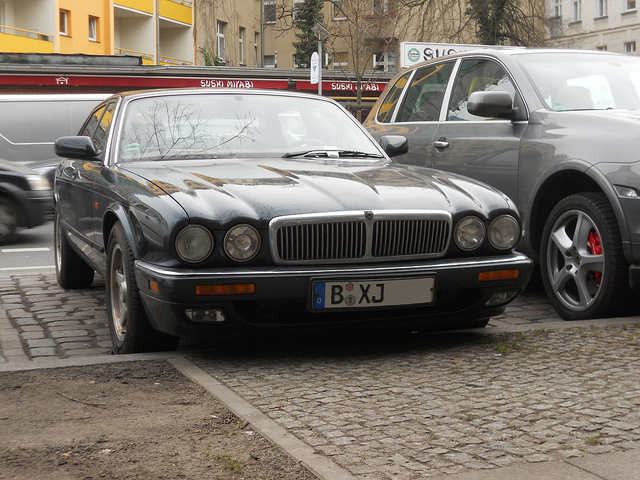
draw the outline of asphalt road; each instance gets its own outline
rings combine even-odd
[[[13,273],[36,271],[43,273],[47,273],[54,272],[53,231],[53,222],[49,221],[43,225],[30,229],[20,229],[11,244],[0,246],[0,274]]]

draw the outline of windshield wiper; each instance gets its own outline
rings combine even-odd
[[[284,154],[281,158],[309,157],[323,157],[338,158],[338,151],[334,149],[314,149],[312,150],[308,150],[296,152],[289,152]]]
[[[311,158],[338,158],[343,157],[356,158],[383,158],[383,156],[379,154],[368,153],[360,151],[350,150],[320,149],[312,149],[314,150],[309,150],[297,152],[291,152],[284,154],[282,158],[308,157]]]
[[[342,150],[338,152],[338,153],[340,157],[349,157],[372,158],[383,158],[383,156],[379,154],[363,152],[362,151],[348,150]]]

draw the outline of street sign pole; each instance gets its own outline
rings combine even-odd
[[[317,23],[314,27],[311,28],[312,32],[318,36],[318,49],[317,53],[318,57],[318,95],[322,95],[322,68],[323,64],[322,51],[322,42],[329,37],[329,32],[321,24]],[[311,58],[316,55],[315,51]]]
[[[318,45],[318,56],[319,60],[318,65],[318,95],[322,95],[322,62],[322,41],[319,36]]]

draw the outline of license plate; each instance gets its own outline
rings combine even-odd
[[[312,306],[313,310],[336,308],[365,308],[425,304],[434,303],[435,277],[424,277],[421,278],[382,280],[313,282],[313,291]]]

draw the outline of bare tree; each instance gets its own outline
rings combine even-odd
[[[547,45],[550,33],[557,22],[551,17],[546,0],[469,0],[462,2],[455,0],[401,0],[404,7],[410,11],[409,17],[416,19],[410,31],[416,41],[468,43],[478,43],[488,45],[512,45],[538,47]]]
[[[401,7],[407,18],[407,39],[417,42],[452,43],[477,43],[471,19],[466,13],[467,4],[458,0],[401,0]]]

